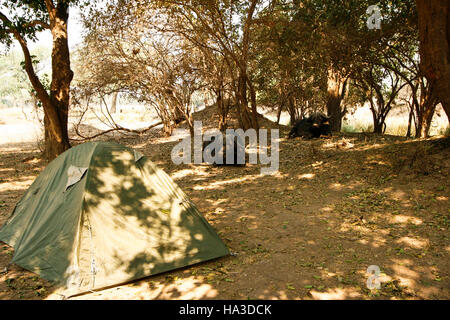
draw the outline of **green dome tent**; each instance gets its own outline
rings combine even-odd
[[[0,230],[0,240],[14,247],[14,255],[11,262],[30,270],[51,281],[67,296],[123,283],[227,255],[229,251],[213,229],[201,215],[195,206],[166,173],[156,167],[150,160],[134,150],[112,142],[89,142],[71,148],[52,161],[37,178],[17,204],[10,218]]]

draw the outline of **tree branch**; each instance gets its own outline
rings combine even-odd
[[[23,25],[25,27],[36,27],[38,25],[44,28],[45,29],[50,29],[50,25],[47,23],[43,21],[39,20],[35,20],[33,21],[32,21]]]
[[[75,131],[78,136],[82,138],[83,139],[71,139],[69,140],[76,141],[82,141],[91,140],[99,136],[115,131],[123,131],[131,133],[142,134],[146,132],[159,125],[163,124],[162,120],[159,122],[155,123],[144,129],[140,130],[134,130],[126,128],[120,126],[106,130],[92,136],[84,136],[79,132],[78,127],[79,126],[75,126]]]
[[[55,19],[56,9],[54,4],[52,0],[45,0],[45,4],[47,8],[47,11],[49,14],[50,21],[54,21]]]
[[[50,100],[50,98],[48,94],[35,72],[32,61],[32,58],[27,45],[26,41],[14,26],[12,22],[0,11],[0,18],[5,24],[9,26],[8,31],[12,33],[14,37],[19,43],[22,49],[24,55],[25,65],[25,70],[28,76],[33,87],[36,91],[39,97]]]

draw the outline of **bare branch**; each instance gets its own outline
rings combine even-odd
[[[162,120],[159,122],[155,123],[144,129],[140,130],[134,130],[122,127],[118,127],[109,129],[101,132],[92,136],[83,136],[79,131],[79,130],[78,126],[75,126],[75,133],[83,139],[69,139],[72,141],[84,141],[91,140],[105,134],[116,131],[123,131],[131,133],[140,134],[142,134],[146,132],[159,125],[163,124]]]

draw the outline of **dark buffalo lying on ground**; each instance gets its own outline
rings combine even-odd
[[[241,146],[237,140],[233,139],[232,145],[228,145],[226,142],[226,135],[223,138],[223,144],[218,152],[220,156],[218,157],[222,159],[222,163],[210,162],[203,160],[207,163],[212,164],[216,166],[246,166],[245,151],[245,147]],[[202,148],[203,152],[210,144],[214,142],[214,136],[213,136],[206,139],[203,143]],[[227,163],[227,148],[233,147],[233,160],[231,163]],[[213,148],[210,152],[212,157],[215,157],[215,151]],[[238,157],[238,153],[239,151],[243,152],[243,158]]]
[[[308,138],[306,139],[317,138],[322,135],[331,136],[331,131],[330,120],[327,116],[322,113],[313,113],[307,118],[302,119],[295,122],[293,127],[289,133],[289,138],[299,137]]]

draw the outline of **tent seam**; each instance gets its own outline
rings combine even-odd
[[[80,213],[78,223],[78,227],[76,241],[74,244],[74,248],[73,249],[75,252],[76,257],[77,267],[79,267],[79,245],[81,244],[82,228],[83,214],[85,210],[85,199],[86,189],[87,189],[90,182],[90,168],[92,163],[92,159],[99,144],[95,141],[95,146],[91,154],[88,166],[87,167],[86,178],[85,185],[82,192],[80,209]]]

